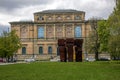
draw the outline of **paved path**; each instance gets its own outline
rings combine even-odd
[[[0,65],[5,65],[16,64],[23,63],[27,63],[25,62],[17,62],[13,63],[0,63]]]
[[[5,65],[14,64],[16,63],[0,63],[0,65]]]

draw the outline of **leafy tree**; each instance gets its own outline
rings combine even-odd
[[[98,54],[102,52],[107,52],[108,50],[108,44],[109,34],[109,30],[107,26],[107,21],[105,20],[100,20],[96,18],[92,18],[90,21],[91,26],[92,30],[92,31],[89,36],[89,38],[87,38],[87,42],[85,48],[86,46],[86,50],[90,53],[95,53],[95,59],[98,60]]]
[[[100,45],[98,33],[98,29],[97,31],[98,28],[97,23],[97,19],[93,18],[90,20],[88,21],[90,22],[92,31],[86,41],[86,45],[85,45],[87,52],[91,53],[95,53],[95,59],[98,60],[98,57]]]
[[[120,0],[116,0],[116,6],[113,12],[110,16],[108,20],[107,21],[105,20],[100,20],[93,18],[90,20],[92,31],[90,35],[89,34],[89,38],[87,38],[86,48],[89,53],[95,53],[95,57],[97,61],[98,57],[98,53],[101,52],[108,52],[108,50],[111,54],[111,56],[116,57],[120,57]]]
[[[11,31],[10,33],[4,31],[1,37],[0,38],[0,56],[7,59],[8,58],[13,56],[16,51],[20,48],[21,48],[21,45],[19,37],[15,34],[15,31]]]
[[[97,29],[100,43],[100,50],[98,51],[103,52],[108,52],[108,44],[110,33],[109,35],[110,32],[108,28],[108,25],[106,20],[99,20],[98,23],[98,29]]]
[[[112,57],[120,57],[120,0],[116,0],[116,7],[114,9],[113,13],[109,16],[108,23],[110,32],[109,43],[109,52],[110,52]]]

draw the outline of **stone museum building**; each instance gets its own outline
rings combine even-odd
[[[85,12],[83,11],[74,10],[70,9],[65,9],[63,10],[46,10],[34,13],[34,21],[24,21],[14,22],[10,22],[11,26],[11,30],[16,30],[16,34],[18,35],[21,40],[22,46],[23,47],[16,52],[18,53],[14,53],[17,55],[18,60],[23,60],[27,58],[33,57],[33,56],[38,60],[46,60],[50,58],[52,56],[59,56],[58,47],[58,39],[74,38],[75,39],[83,39],[83,44],[82,51],[83,49],[83,54],[85,54],[85,49],[84,44],[85,46],[86,39],[91,31],[92,30],[91,27],[90,22],[87,20],[85,20]]]

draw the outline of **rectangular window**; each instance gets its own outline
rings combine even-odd
[[[38,27],[38,38],[44,38],[44,27]]]
[[[75,29],[75,37],[78,38],[82,37],[82,31],[80,26],[76,26]]]
[[[22,47],[22,55],[25,55],[26,53],[26,47]]]
[[[48,54],[52,54],[52,47],[50,45],[48,48]]]
[[[43,47],[39,47],[39,54],[43,54]]]

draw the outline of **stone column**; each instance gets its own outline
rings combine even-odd
[[[48,45],[46,44],[45,43],[43,49],[44,49],[43,53],[46,54],[48,54]]]
[[[33,25],[33,38],[38,38],[38,32],[37,25]]]
[[[21,39],[21,27],[22,26],[18,27],[17,34]],[[15,30],[16,30],[16,29],[15,28]]]
[[[66,35],[65,30],[65,24],[63,24],[63,38],[67,37],[64,35]]]
[[[74,26],[74,25],[73,23],[72,32],[73,38],[76,36],[74,35],[75,33],[74,29],[75,31]]]
[[[56,17],[55,19],[56,15],[54,13],[53,17],[53,21],[55,21]]]
[[[55,32],[56,34],[55,27],[55,23],[54,25],[54,39],[56,39],[56,37]]]
[[[74,19],[75,15],[73,12],[72,20],[76,20]]]
[[[37,25],[33,25],[34,29],[33,27],[33,45],[34,45],[33,47],[34,51],[33,49],[34,58],[37,53],[38,55],[38,49],[37,51],[38,45],[37,47],[38,39],[38,32]]]
[[[44,32],[44,37],[46,40],[46,23],[44,29],[45,29]]]

